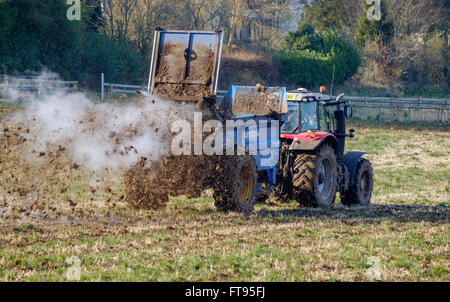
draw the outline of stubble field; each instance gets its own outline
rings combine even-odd
[[[227,214],[216,212],[210,192],[205,192],[199,199],[172,198],[166,208],[159,211],[140,211],[132,209],[126,203],[121,171],[105,171],[99,174],[87,173],[75,163],[62,159],[57,153],[42,155],[42,160],[32,161],[24,159],[21,150],[24,144],[19,134],[28,131],[2,121],[0,125],[0,281],[62,281],[73,279],[73,272],[79,268],[80,281],[364,281],[376,279],[388,281],[449,281],[450,251],[449,247],[450,181],[450,134],[448,128],[351,124],[357,136],[348,142],[347,149],[366,151],[374,167],[375,183],[372,206],[344,208],[337,198],[335,206],[329,209],[300,208],[295,202],[281,204],[271,201],[255,206],[255,214],[248,216],[232,213]],[[0,107],[0,118],[13,110],[9,107]]]

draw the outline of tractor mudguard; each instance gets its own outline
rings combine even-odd
[[[315,150],[320,147],[324,143],[329,143],[334,149],[337,145],[337,141],[333,134],[322,132],[317,132],[313,138],[310,137],[310,134],[306,133],[303,133],[299,135],[295,135],[296,137],[288,149],[292,150],[309,151]],[[284,135],[285,138],[290,138],[286,135]]]
[[[314,150],[325,140],[318,140],[314,141],[293,141],[289,148],[291,150],[308,150],[306,151]]]
[[[352,151],[347,153],[346,153],[343,158],[343,164],[347,167],[349,174],[349,178],[350,184],[354,183],[354,176],[359,160],[363,155],[368,154],[365,152]]]

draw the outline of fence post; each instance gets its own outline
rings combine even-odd
[[[379,100],[377,103],[377,113],[376,120],[381,120],[381,103]]]
[[[422,111],[423,111],[421,102],[421,98],[419,96],[418,100],[420,115],[420,121],[423,122],[423,115]]]
[[[104,73],[101,73],[101,100],[104,101]]]
[[[447,106],[448,102],[446,99],[444,104],[440,104],[440,123],[443,123],[444,117],[444,113],[447,109]]]
[[[366,119],[369,119],[369,110],[367,96],[366,94],[365,99],[365,105],[366,109],[365,107],[366,115]]]

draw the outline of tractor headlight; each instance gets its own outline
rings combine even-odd
[[[302,98],[303,103],[304,102],[307,102],[309,100],[306,98]]]
[[[315,101],[315,98],[313,97],[308,97],[308,101]]]

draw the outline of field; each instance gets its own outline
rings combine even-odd
[[[121,171],[109,171],[99,175],[86,173],[75,164],[47,154],[45,160],[34,162],[24,160],[21,155],[22,142],[17,134],[27,130],[2,123],[0,127],[0,281],[64,281],[70,279],[75,269],[80,268],[80,281],[366,281],[371,280],[396,281],[450,281],[449,219],[450,209],[450,133],[448,128],[408,126],[390,126],[375,124],[350,124],[356,130],[354,139],[348,141],[348,149],[366,151],[374,167],[375,187],[371,207],[342,207],[338,199],[334,208],[326,209],[299,208],[295,202],[281,204],[271,201],[256,206],[254,215],[226,214],[216,212],[210,192],[205,192],[199,199],[172,198],[165,209],[158,211],[140,211],[129,208],[125,200]],[[0,116],[10,112],[12,108],[0,108]]]

